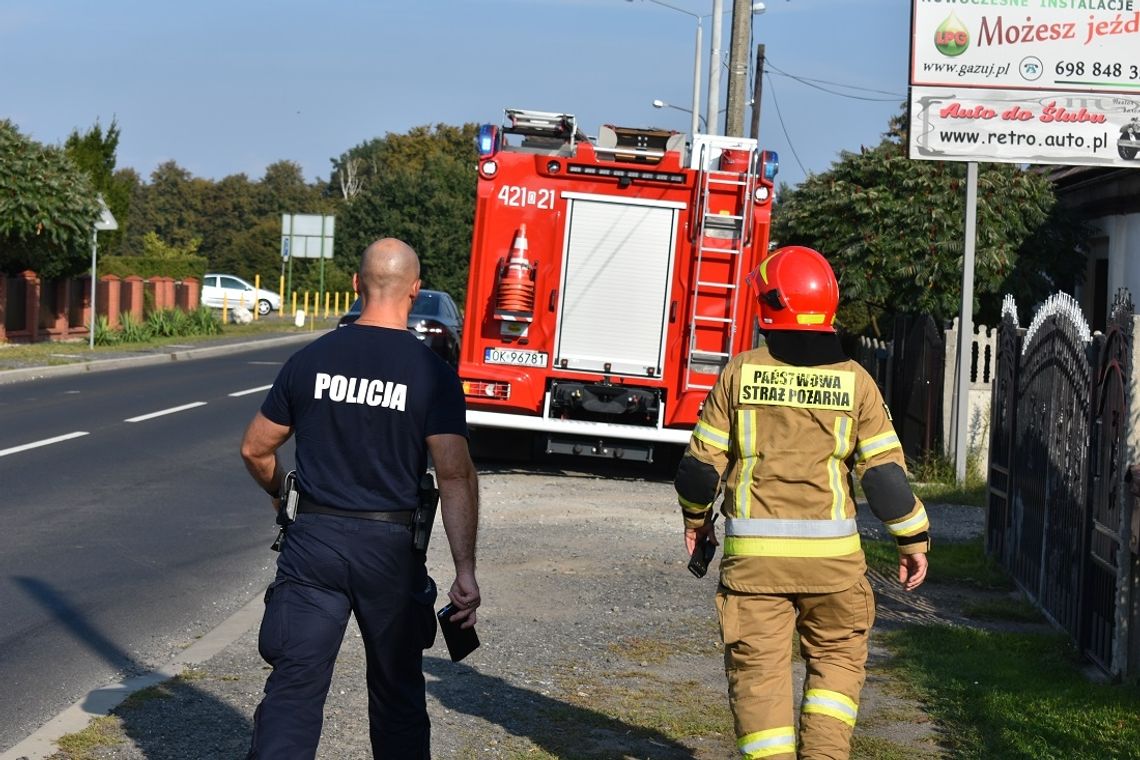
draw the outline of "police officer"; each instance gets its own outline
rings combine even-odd
[[[899,553],[899,582],[910,592],[925,580],[929,544],[927,514],[907,482],[902,448],[881,395],[867,371],[844,356],[832,325],[838,304],[838,285],[827,259],[808,247],[788,246],[771,253],[747,279],[757,296],[767,345],[732,357],[710,393],[675,477],[689,553],[705,537],[716,543],[711,511],[723,476],[725,539],[716,600],[738,747],[742,758],[797,758],[791,663],[793,631],[798,631],[807,674],[799,714],[799,759],[848,759],[864,679],[868,636],[874,620],[874,600],[856,525],[852,473],[859,476],[870,508],[895,539]]]
[[[430,736],[421,653],[434,640],[436,589],[426,569],[424,552],[414,551],[410,526],[421,474],[427,469],[429,452],[438,478],[443,522],[457,575],[447,596],[460,610],[451,618],[467,628],[475,624],[481,594],[474,574],[479,488],[468,450],[464,398],[455,371],[407,331],[407,318],[420,288],[418,256],[407,244],[391,238],[378,240],[365,250],[353,282],[363,304],[360,319],[314,341],[288,359],[244,436],[241,451],[247,469],[279,509],[283,469],[276,452],[294,434],[297,479],[301,496],[296,522],[288,528],[260,630],[259,651],[272,668],[255,718],[249,759],[282,760],[314,758],[321,731],[324,702],[350,612],[356,617],[365,647],[372,756],[404,760],[430,757]]]

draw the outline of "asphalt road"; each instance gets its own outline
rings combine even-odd
[[[0,752],[10,747],[93,688],[163,664],[250,599],[270,579],[275,555],[267,549],[275,534],[268,501],[244,471],[237,451],[242,431],[258,407],[282,362],[300,346],[295,344],[193,360],[0,385],[0,685]]]

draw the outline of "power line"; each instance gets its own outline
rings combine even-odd
[[[799,82],[804,85],[830,94],[855,100],[874,102],[895,102],[905,99],[906,95],[875,89],[803,77],[785,72],[770,64],[770,58],[766,58],[766,67],[773,72]],[[880,93],[891,96],[883,98],[868,97],[850,94],[834,90],[816,83],[832,85],[836,87]]]
[[[805,169],[795,149],[783,119],[782,114],[770,75],[768,75],[769,87],[773,103],[775,107],[781,127],[790,149],[796,161],[805,177],[809,176],[809,172]]]

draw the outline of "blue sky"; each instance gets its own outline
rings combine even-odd
[[[121,132],[117,166],[135,168],[145,179],[159,163],[172,159],[196,176],[218,179],[237,172],[259,179],[268,164],[284,159],[300,163],[307,180],[328,178],[331,159],[363,141],[420,125],[500,122],[505,106],[572,113],[591,136],[601,124],[666,127],[688,132],[690,116],[681,110],[652,108],[654,98],[687,108],[691,105],[696,18],[646,0],[276,0],[199,0],[179,3],[159,0],[0,0],[0,114],[40,143],[59,144],[74,130],[117,119]],[[781,180],[795,185],[809,172],[825,171],[842,151],[875,144],[905,97],[908,73],[910,3],[906,0],[767,0],[767,11],[755,18],[752,48],[764,42],[770,71],[764,82],[759,143],[781,154]],[[713,0],[668,0],[696,14],[710,14]],[[724,0],[722,49],[728,58],[732,0]],[[705,18],[702,81],[707,85],[710,18]],[[831,90],[871,100],[851,99],[810,87],[786,75],[813,80]]]

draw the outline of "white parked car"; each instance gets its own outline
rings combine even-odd
[[[208,273],[202,278],[201,303],[207,307],[222,308],[223,300],[230,309],[241,304],[251,310],[255,307],[259,315],[264,316],[271,312],[280,310],[280,298],[277,293],[263,289],[256,289],[253,285],[241,278],[226,274]]]

